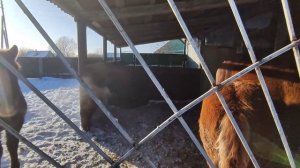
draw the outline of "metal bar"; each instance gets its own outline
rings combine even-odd
[[[5,41],[6,48],[9,48],[9,45],[7,32],[6,23],[4,9],[3,1],[1,0],[1,6],[2,14],[1,29],[1,48],[3,48],[3,37]]]
[[[29,147],[30,148],[40,155],[40,156],[46,160],[51,164],[56,167],[62,168],[64,166],[62,166],[48,155],[41,150],[36,146],[29,141],[25,138],[22,136],[9,125],[3,120],[0,117],[0,126],[2,127],[12,135],[14,136]]]
[[[109,111],[105,106],[102,101],[100,101],[94,93],[84,81],[80,79],[79,75],[76,72],[71,66],[68,61],[64,56],[63,54],[55,44],[53,41],[45,31],[34,17],[27,8],[22,2],[21,0],[15,0],[16,2],[23,11],[31,21],[37,29],[49,44],[52,48],[57,54],[58,58],[61,60],[68,70],[74,77],[85,91],[108,118],[123,136],[130,144],[134,144],[133,140],[125,130],[118,122],[118,121]]]
[[[2,64],[11,72],[18,78],[23,81],[24,84],[29,88],[40,98],[60,117],[72,128],[78,133],[80,137],[84,139],[85,141],[86,142],[91,145],[94,150],[96,151],[104,158],[110,163],[112,164],[113,162],[110,157],[107,156],[92,140],[75,125],[63,112],[59,109],[47,98],[34,86],[25,78],[23,76],[20,72],[17,71],[15,67],[14,67],[5,60],[4,58],[0,57],[0,63]]]
[[[288,51],[295,46],[299,45],[300,44],[300,40],[297,40],[275,52],[267,56],[261,60],[256,62],[227,79],[222,82],[218,85],[213,87],[205,93],[191,102],[187,105],[180,109],[179,112],[174,114],[167,119],[153,130],[136,145],[136,146],[131,149],[123,156],[124,158],[135,150],[141,145],[145,143],[153,138],[160,132],[169,125],[177,118],[181,116],[196,105],[200,103],[203,99],[211,95],[218,90],[219,90],[226,85],[231,83],[235,80],[241,77],[249,72],[253,70],[257,67],[262,65],[267,62],[276,58],[282,54]],[[125,160],[122,158],[120,158],[120,160]]]
[[[9,48],[8,36],[7,31],[6,24],[5,15],[3,18],[4,28],[5,32],[4,30],[4,36],[6,47],[7,48]]]
[[[286,22],[290,39],[290,41],[295,41],[297,39],[294,28],[292,20],[291,13],[289,7],[288,1],[286,0],[281,0],[282,5]],[[299,47],[294,47],[293,50],[296,63],[298,71],[299,79],[300,77],[300,58]]]
[[[125,31],[124,30],[115,16],[112,12],[109,7],[106,3],[105,0],[98,0],[98,1],[103,8],[118,30],[126,42],[133,52],[136,58],[137,58],[149,77],[159,91],[162,96],[174,113],[175,113],[179,112],[165,91],[152,72],[132,42]],[[203,148],[196,137],[192,132],[185,121],[181,116],[180,118],[178,118],[180,122],[196,146],[207,161],[208,163],[211,167],[215,167]],[[123,160],[119,160],[113,165],[115,166],[119,164]],[[121,158],[125,159],[124,157]]]
[[[196,44],[181,15],[173,0],[167,0],[170,6],[180,25],[185,35],[192,46],[192,47],[194,51],[197,55],[200,61],[202,67],[212,86],[216,85],[215,84],[215,81],[202,56]],[[228,106],[223,96],[217,91],[216,90],[216,94],[225,111],[231,122],[246,151],[248,154],[254,166],[258,168],[259,166],[257,161],[245,138],[242,133]]]
[[[1,19],[1,48],[3,48],[3,44],[4,34],[4,29],[3,26],[4,28],[3,24],[4,26],[3,21],[4,16],[2,16]]]
[[[279,119],[274,105],[262,73],[259,67],[256,67],[255,70],[262,88],[263,92],[265,96],[272,115],[279,133],[281,140],[283,144],[289,160],[291,167],[293,168],[297,167],[294,160],[283,129]],[[244,26],[235,3],[234,0],[228,0],[229,3],[240,31],[243,38],[245,44],[247,48],[252,62],[256,62],[256,57],[252,46]]]

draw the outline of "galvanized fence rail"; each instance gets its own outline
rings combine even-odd
[[[121,163],[133,152],[146,142],[150,140],[175,120],[178,119],[200,152],[211,167],[215,167],[205,151],[182,117],[183,114],[209,96],[215,92],[231,122],[252,162],[255,167],[260,167],[240,129],[229,108],[223,96],[219,91],[223,87],[246,74],[255,68],[256,72],[266,98],[274,120],[288,157],[290,164],[292,168],[296,167],[287,141],[272,100],[259,66],[275,58],[292,49],[294,53],[299,75],[300,62],[299,49],[300,40],[297,40],[294,29],[287,0],[282,0],[282,4],[290,37],[291,43],[258,61],[257,60],[251,44],[234,0],[228,0],[231,9],[249,53],[252,63],[251,65],[217,85],[215,84],[215,80],[207,66],[199,50],[173,0],[167,0],[183,31],[187,38],[191,44],[194,51],[197,55],[200,61],[202,67],[212,87],[211,89],[179,110],[175,106],[165,91],[135,47],[131,40],[128,36],[111,10],[104,0],[98,0],[99,3],[103,8],[137,58],[149,77],[155,85],[166,102],[174,113],[172,116],[171,116],[136,144],[125,130],[111,114],[101,101],[94,94],[91,90],[80,78],[48,35],[26,7],[21,0],[15,0],[19,6],[58,55],[58,56],[67,68],[79,82],[90,97],[94,100],[97,105],[105,114],[128,142],[132,144],[132,148],[125,153],[121,158],[115,162],[113,161],[95,144],[73,123],[52,103],[13,67],[6,66],[6,63],[0,60],[10,71],[20,79],[31,89],[49,106],[62,118],[107,161],[112,164],[113,167],[117,167]],[[33,148],[35,146],[28,145]],[[150,160],[146,156],[146,160]],[[3,124],[0,120],[1,126]]]

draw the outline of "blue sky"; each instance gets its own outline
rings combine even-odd
[[[19,48],[27,48],[37,50],[48,50],[49,46],[30,21],[18,6],[14,0],[3,0],[4,7],[8,33],[9,43],[11,45],[15,44],[19,46]],[[46,0],[23,0],[23,2],[28,8],[46,31],[51,38],[55,41],[62,36],[67,36],[77,41],[76,23],[72,17],[62,11],[56,6]],[[88,53],[97,53],[102,52],[102,37],[96,33],[89,29],[88,29],[87,33]],[[152,52],[159,48],[165,42],[160,42],[162,43],[157,43],[137,46],[139,52],[143,53]],[[110,44],[108,46],[108,52],[112,52],[114,47]],[[127,47],[122,49],[123,52],[131,52],[131,50]]]

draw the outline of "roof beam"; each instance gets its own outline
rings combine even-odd
[[[179,26],[178,22],[175,19],[174,21],[162,22],[155,23],[141,24],[135,24],[137,25],[129,24],[125,24],[123,25],[125,30],[128,34],[137,34],[141,36],[142,37],[143,35],[155,32],[155,33],[159,34],[168,32],[178,31],[182,31]],[[233,19],[230,14],[226,15],[222,14],[224,15],[217,15],[209,16],[198,18],[188,18],[185,20],[187,25],[190,29],[195,29],[209,27],[207,26],[213,27],[217,27],[216,25],[221,23],[228,25],[232,24],[233,28],[235,25],[235,23]],[[105,34],[109,34],[112,39],[119,38],[119,33],[116,29],[112,29],[113,25],[109,24],[105,25],[103,25],[102,30],[106,30]],[[244,15],[246,20],[253,17],[253,16],[260,15],[263,11],[258,8],[257,8],[254,15],[254,13],[248,13]],[[99,25],[95,24],[95,28],[100,28]],[[269,19],[271,19],[271,14]]]
[[[182,31],[177,29],[175,30],[170,30],[172,31],[166,30],[159,33],[162,33],[158,35],[158,32],[150,32],[143,34],[132,34],[128,33],[129,37],[131,38],[135,45],[139,44],[155,42],[173,39],[185,37]],[[198,27],[190,30],[193,35],[199,35],[203,34],[208,31],[211,31],[211,29],[207,30],[206,31],[204,27]],[[117,38],[117,34],[113,39],[119,39],[112,42],[118,46],[127,46],[126,42],[121,38]],[[119,36],[121,37],[120,34]]]
[[[172,12],[168,4],[169,3],[159,3],[161,4],[144,5],[127,7],[117,8],[112,8],[112,10],[118,19],[124,19],[132,17],[137,17],[153,15],[172,14]],[[194,0],[192,1],[181,1],[176,3],[180,12],[202,11],[211,9],[222,8],[229,6],[227,1],[222,2],[218,3],[214,1],[206,1]],[[86,16],[90,16],[86,19],[90,20],[95,21],[105,21],[109,20],[109,19],[106,14],[103,10],[99,11],[90,11],[86,13],[82,13]],[[237,4],[244,4],[253,3],[258,1],[260,0],[237,0]]]

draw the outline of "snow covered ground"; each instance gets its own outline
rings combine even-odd
[[[61,164],[70,167],[109,167],[109,164],[98,154],[93,150],[61,119],[50,108],[25,86],[20,82],[22,91],[25,96],[28,105],[28,109],[23,127],[21,131],[22,135]],[[198,152],[182,128],[178,123],[174,123],[138,151],[140,152],[134,152],[132,156],[120,167],[149,167],[149,159],[155,167],[203,167],[205,164]],[[109,107],[117,118],[125,118],[120,122],[135,140],[140,140],[171,114],[167,106],[162,102],[151,102],[147,105],[131,109],[120,109],[116,107]],[[60,109],[78,126],[80,126],[79,103],[79,86],[75,79],[42,78],[29,80],[49,99]],[[123,155],[130,147],[126,142],[109,122],[103,122],[103,117],[99,120],[100,114],[94,117],[95,127],[92,131],[92,133],[88,133],[93,140],[97,142],[101,149],[111,157],[116,159]],[[49,163],[41,158],[24,144],[20,142],[19,153],[19,157],[22,167],[29,168],[33,167],[38,168],[52,167]],[[1,167],[9,167],[9,157],[6,149],[4,146],[4,155],[2,159]],[[2,135],[2,144],[5,144],[5,136]],[[128,118],[128,116],[137,116],[134,118]]]

